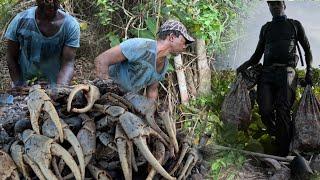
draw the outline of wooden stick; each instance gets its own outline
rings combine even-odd
[[[219,145],[211,145],[213,144],[205,146],[199,150],[203,152],[206,154],[213,154],[213,151],[216,150],[229,150],[239,152],[244,154],[253,156],[261,158],[269,158],[274,159],[280,161],[287,162],[291,162],[294,158],[295,156],[280,157],[278,156],[271,155],[260,153],[248,151],[242,150],[237,149],[223,146]]]
[[[185,74],[183,68],[183,61],[181,55],[179,55],[174,58],[174,63],[177,76],[179,88],[180,93],[181,103],[185,105],[186,104],[188,104],[189,97],[188,95],[187,84]]]

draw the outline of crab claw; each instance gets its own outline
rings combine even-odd
[[[159,113],[159,115],[163,121],[166,129],[168,133],[170,141],[170,143],[172,143],[176,153],[180,152],[179,151],[179,147],[176,137],[175,124],[171,119],[168,111],[163,111]]]
[[[163,132],[157,124],[154,119],[154,114],[156,110],[156,104],[151,100],[146,98],[146,97],[136,94],[132,93],[128,93],[125,95],[125,99],[132,103],[137,112],[138,112],[146,117],[145,118],[148,124],[152,128],[158,133],[168,142],[170,142],[170,138]]]
[[[192,148],[189,153],[189,155],[183,168],[181,172],[179,178],[178,176],[178,180],[180,180],[184,178],[188,177],[188,176],[190,173],[192,169],[195,165],[199,159],[199,153],[197,149],[196,148]]]
[[[165,148],[164,144],[158,141],[155,144],[155,157],[161,165],[162,163],[163,165],[165,158]],[[156,174],[156,173],[155,169],[152,168],[149,173],[146,179],[147,180],[152,180]]]
[[[99,139],[102,144],[107,147],[113,150],[113,151],[117,151],[116,145],[114,141],[114,138],[109,134],[105,132],[101,133],[98,136]]]
[[[102,101],[100,102],[103,104],[105,104],[105,102],[111,102],[112,105],[121,107],[125,109],[127,111],[135,112],[135,110],[132,104],[127,100],[121,96],[118,95],[113,93],[107,92],[109,93],[104,94],[101,98]]]
[[[179,158],[172,170],[171,169],[170,173],[172,176],[175,172],[180,166],[180,165],[183,160],[185,156],[189,150],[191,146],[192,141],[192,137],[191,139],[190,136],[187,135],[187,136],[183,138],[181,144],[182,142],[182,147]]]
[[[24,178],[29,179],[31,179],[27,169],[27,167],[24,163],[23,158],[23,152],[24,154],[23,146],[19,145],[19,141],[15,141],[11,146],[10,150],[11,152],[11,156],[13,160],[17,166],[20,173],[21,172],[23,174]]]
[[[57,128],[59,136],[61,142],[63,142],[63,133],[59,117],[57,112],[55,108],[51,102],[50,98],[41,87],[40,85],[36,85],[32,87],[31,86],[28,98],[27,104],[30,114],[31,124],[34,131],[38,134],[40,134],[40,130],[38,122],[39,117],[42,109],[46,112],[47,112]]]
[[[177,178],[172,177],[161,165],[153,155],[148,148],[147,144],[145,139],[141,137],[137,137],[139,138],[135,138],[134,141],[135,144],[142,153],[143,155],[146,159],[157,172],[167,179],[171,180],[175,180]]]
[[[64,139],[68,141],[72,146],[77,156],[79,164],[82,177],[84,180],[85,172],[84,155],[80,144],[77,138],[69,128],[67,124],[61,119],[60,121],[61,121],[62,126],[64,135]],[[51,138],[56,138],[58,134],[57,133],[56,129],[53,124],[53,121],[49,119],[44,122],[42,128],[43,132],[43,136],[44,135]]]
[[[94,179],[101,180],[110,180],[113,178],[104,170],[100,169],[97,167],[91,164],[88,164],[88,168],[91,174],[93,175]]]
[[[129,140],[127,136],[125,134],[122,128],[121,128],[118,123],[117,127],[116,125],[115,139],[117,146],[119,157],[124,176],[126,180],[131,180],[132,178],[132,174],[131,155],[134,154],[130,152],[133,151],[132,146],[132,144],[130,149],[128,148],[127,147]]]
[[[26,154],[26,158],[27,162],[35,172],[40,170],[40,171],[46,179],[53,179],[53,180],[57,179],[53,172],[49,169],[50,163],[52,159],[52,155],[60,157],[65,161],[74,175],[75,179],[81,180],[81,175],[80,171],[72,157],[63,147],[56,143],[55,143],[53,139],[47,137],[42,135],[34,134],[34,132],[30,130],[25,130],[22,135],[22,139],[24,143],[24,150]]]
[[[0,179],[9,179],[18,180],[20,179],[17,170],[17,168],[14,162],[10,156],[5,152],[1,150],[0,151]]]
[[[82,149],[84,156],[84,162],[85,166],[88,164],[92,157],[95,152],[96,144],[96,128],[94,120],[85,114],[80,114],[79,116],[82,120],[83,118],[83,126],[80,130],[77,135],[77,138],[82,148]]]
[[[122,127],[129,139],[133,141],[147,161],[148,161],[156,171],[164,177],[170,180],[174,180],[177,178],[172,177],[161,165],[157,160],[152,154],[149,149],[146,142],[146,136],[151,135],[153,135],[157,137],[161,142],[165,144],[165,142],[163,138],[156,132],[150,128],[146,127],[146,124],[137,116],[129,112],[125,113],[119,117],[120,122]]]
[[[96,150],[96,128],[94,120],[85,114],[80,114],[78,117],[82,120],[83,126],[79,131],[77,135],[78,140],[84,156],[84,164],[85,168],[87,166]],[[62,160],[59,161],[58,166],[59,171],[62,171],[66,163]],[[75,155],[76,153],[73,147],[72,146],[69,150],[70,155]],[[70,174],[63,178],[65,178],[66,179],[74,177],[72,176],[74,175]]]
[[[40,169],[36,164],[36,163],[31,160],[27,155],[23,155],[23,158],[25,162],[29,165],[36,175],[40,180],[46,180],[45,176],[43,174]]]
[[[81,84],[80,84],[76,86],[75,87],[71,92],[68,98],[67,109],[68,112],[73,111],[71,112],[80,113],[84,113],[90,110],[93,106],[96,100],[97,100],[100,98],[100,94],[99,90],[96,86],[88,84],[87,85]],[[82,90],[84,90],[86,93],[86,98],[88,103],[87,106],[81,109],[73,108],[71,110],[71,104],[73,99],[76,94],[77,93]]]
[[[59,171],[57,163],[56,157],[53,157],[52,159],[52,163],[51,163],[55,174],[58,178],[58,179],[62,180],[60,179],[64,179],[63,178],[60,171]]]

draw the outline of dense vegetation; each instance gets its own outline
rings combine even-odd
[[[231,70],[225,70],[213,74],[212,87],[213,91],[211,95],[206,97],[201,97],[191,102],[189,107],[183,110],[183,114],[201,112],[200,115],[196,115],[189,119],[188,123],[184,124],[189,128],[193,128],[197,122],[198,123],[195,129],[196,136],[200,136],[204,133],[208,133],[212,135],[211,141],[214,143],[221,144],[227,146],[257,152],[270,154],[274,153],[275,148],[273,143],[274,141],[274,137],[269,136],[264,125],[261,121],[260,115],[258,113],[258,107],[256,103],[252,111],[252,118],[251,123],[247,132],[240,131],[221,122],[220,117],[221,106],[224,98],[230,89],[231,84],[235,81],[235,72]],[[233,178],[235,176],[234,169],[240,168],[245,161],[245,158],[240,154],[236,152],[223,152],[225,153],[218,154],[213,161],[212,168],[213,175],[215,179],[225,177]],[[318,99],[320,99],[320,69],[314,69],[314,75],[313,79],[314,85],[313,90]],[[294,106],[296,107],[303,92],[304,87],[298,86],[296,101]],[[298,75],[299,79],[303,79],[305,74],[304,70],[299,70]]]

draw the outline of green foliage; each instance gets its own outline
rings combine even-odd
[[[106,37],[109,41],[111,47],[130,37],[137,37],[155,39],[157,31],[157,21],[156,16],[153,12],[154,10],[153,6],[153,2],[149,1],[139,1],[139,3],[132,6],[129,1],[124,3],[124,1],[98,0],[97,0],[96,4],[98,8],[98,12],[95,14],[98,18],[99,23],[103,26],[108,28],[108,33],[106,33]],[[125,9],[128,5],[130,9]]]
[[[99,19],[100,24],[106,26],[113,25],[112,34],[107,33],[107,37],[110,41],[110,36],[118,36],[117,40],[129,37],[141,37],[155,39],[158,25],[157,23],[165,20],[169,18],[176,18],[183,22],[191,33],[198,38],[202,38],[206,40],[209,55],[217,50],[224,50],[228,43],[238,38],[236,25],[242,23],[241,18],[245,17],[246,12],[250,9],[248,5],[253,3],[247,3],[246,1],[232,0],[203,0],[199,1],[181,0],[168,0],[162,1],[160,12],[158,12],[158,6],[157,1],[144,1],[144,0],[136,2],[134,6],[129,3],[132,1],[126,1],[123,5],[123,1],[97,0],[96,3],[99,10],[96,15]]]
[[[208,50],[209,54],[215,50],[225,50],[226,42],[229,42],[235,39],[237,35],[235,32],[237,24],[241,23],[241,16],[246,13],[249,8],[247,5],[250,4],[244,1],[230,0],[225,1],[213,0],[192,1],[188,0],[165,0],[165,6],[162,10],[162,14],[168,17],[176,17],[185,24],[188,28],[197,38],[201,38],[206,40]]]
[[[212,134],[210,142],[231,147],[270,154],[275,154],[275,137],[269,135],[264,124],[262,123],[261,118],[258,112],[258,105],[255,104],[252,111],[252,121],[247,131],[239,131],[236,127],[222,123],[220,117],[221,106],[225,96],[230,89],[230,86],[235,79],[235,75],[234,71],[225,70],[227,71],[215,72],[212,76],[212,94],[206,97],[200,97],[190,103],[188,107],[186,107],[182,110],[184,113],[188,113],[198,114],[188,118],[190,119],[184,124],[186,128],[195,128],[195,135],[198,139],[204,132]],[[212,163],[212,172],[215,179],[221,176],[220,172],[223,170],[224,172],[228,171],[228,168],[234,168],[233,163],[228,164],[231,160],[235,161],[239,158],[243,158],[240,156],[230,156],[229,152],[221,156],[215,158]],[[320,97],[320,85],[319,87],[320,70],[314,69],[313,81],[315,85],[312,89],[319,100]],[[299,98],[300,99],[303,92],[303,87],[298,86],[295,108],[297,107]],[[305,74],[303,70],[298,70],[298,76],[300,79],[304,79]]]
[[[157,39],[156,38],[157,29],[156,18],[152,17],[148,17],[144,20],[144,24],[141,24],[146,26],[145,28],[141,29],[140,28],[132,29],[130,31],[133,35],[133,36],[137,37],[153,39]]]
[[[5,26],[8,22],[9,21],[11,16],[12,16],[12,11],[11,11],[13,6],[17,3],[17,0],[0,0],[0,27],[1,29],[5,27]]]
[[[212,179],[228,179],[233,180],[235,177],[235,170],[237,170],[241,168],[245,161],[245,157],[239,153],[230,151],[224,151],[219,154],[218,154],[216,158],[212,163],[211,167],[212,175]],[[229,172],[227,173],[221,173],[223,172]],[[223,177],[220,176],[225,176]]]
[[[114,32],[109,32],[107,35],[108,38],[110,43],[110,46],[113,47],[119,44],[120,44],[120,39],[117,35],[116,36]]]
[[[102,25],[107,26],[111,23],[112,19],[112,14],[119,9],[117,6],[115,6],[113,1],[109,0],[97,0],[96,3],[97,7],[99,8],[99,12],[95,15],[99,17],[99,21]]]

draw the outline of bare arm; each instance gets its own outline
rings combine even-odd
[[[101,79],[108,79],[109,77],[109,66],[123,61],[127,59],[126,58],[123,54],[119,45],[118,45],[100,54],[95,60],[95,68],[97,77]]]
[[[7,53],[6,51],[7,59],[7,63],[11,79],[12,79],[14,86],[18,86],[23,83],[21,81],[20,83],[21,70],[18,62],[19,60],[19,50],[20,46],[19,43],[14,41],[8,40],[7,43]]]
[[[70,82],[73,76],[75,60],[76,52],[76,48],[71,47],[67,46],[64,46],[62,54],[62,61],[61,68],[58,74],[57,80],[57,84],[59,84],[68,85]]]
[[[147,87],[147,90],[146,94],[147,92],[147,97],[155,101],[157,100],[158,96],[158,89],[159,83],[157,82],[155,83],[154,83]]]

